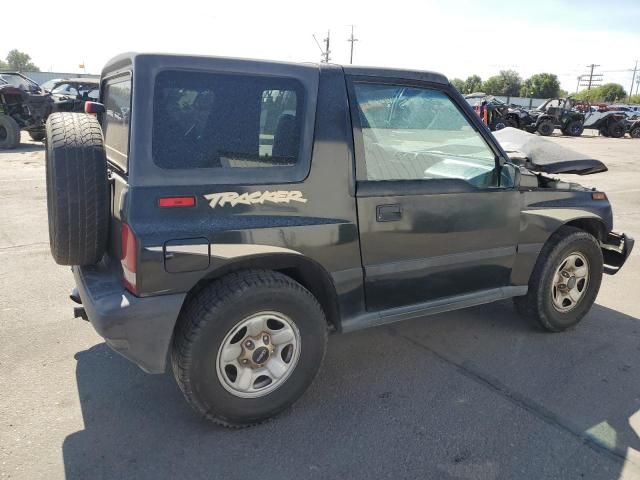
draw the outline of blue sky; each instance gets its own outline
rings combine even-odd
[[[260,58],[295,61],[319,61],[320,54],[312,38],[313,32],[321,39],[331,28],[332,62],[347,63],[349,56],[349,24],[355,24],[357,38],[354,60],[356,64],[410,68],[440,71],[450,78],[467,76],[476,73],[485,78],[507,68],[516,69],[524,78],[539,71],[558,74],[565,89],[575,92],[578,75],[585,72],[587,64],[598,63],[606,81],[620,82],[629,90],[634,60],[640,57],[640,0],[565,0],[510,1],[434,0],[382,2],[354,0],[348,1],[328,0],[310,3],[292,0],[230,1],[181,0],[167,5],[157,1],[110,0],[99,9],[90,9],[99,16],[88,23],[92,28],[79,35],[77,23],[70,28],[46,15],[34,15],[29,19],[30,35],[24,35],[22,22],[4,22],[0,57],[13,47],[28,52],[43,70],[78,71],[78,64],[84,61],[89,71],[98,72],[109,58],[124,51],[152,51]],[[31,11],[50,11],[51,1],[31,0]]]

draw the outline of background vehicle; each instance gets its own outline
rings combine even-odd
[[[620,138],[624,137],[627,130],[627,119],[624,113],[609,111],[599,112],[593,112],[585,114],[584,128],[598,130],[601,135],[609,137]]]
[[[573,99],[554,98],[548,100],[536,109],[529,111],[527,116],[521,118],[522,127],[529,132],[537,131],[544,136],[551,135],[556,127],[561,129],[563,135],[576,136],[581,136],[583,129],[584,115],[574,109]]]
[[[476,112],[485,124],[493,131],[508,127],[513,127],[518,125],[518,109],[512,107],[499,100],[493,96],[480,93],[475,93],[464,96],[467,102],[471,104]]]
[[[17,72],[0,72],[0,148],[7,149],[15,148],[20,143],[20,130],[26,130],[33,140],[41,140],[45,137],[44,124],[52,109],[53,102],[50,95],[42,90],[39,85],[27,77]]]
[[[99,80],[87,78],[73,78],[61,80],[52,84],[50,91],[54,101],[53,111],[58,112],[66,111],[67,112],[84,112],[84,103],[87,101],[98,101],[99,97]]]
[[[626,124],[626,128],[631,138],[640,138],[640,120],[634,120],[632,121],[627,121]]]
[[[47,191],[51,251],[57,263],[74,266],[76,315],[88,319],[111,347],[152,374],[165,372],[167,353],[176,379],[188,403],[203,417],[223,425],[239,427],[262,422],[291,405],[313,381],[324,356],[328,331],[345,332],[513,297],[518,311],[549,331],[561,331],[576,325],[593,305],[603,273],[617,273],[631,251],[633,240],[613,231],[611,206],[603,193],[552,178],[540,172],[589,174],[607,169],[599,160],[585,158],[548,161],[545,148],[528,149],[529,134],[518,145],[527,161],[516,166],[461,95],[443,75],[425,72],[168,55],[126,54],[112,60],[103,71],[99,104],[87,102],[86,110],[99,116],[56,112],[47,121]]]

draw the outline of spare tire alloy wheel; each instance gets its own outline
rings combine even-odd
[[[609,132],[610,136],[616,138],[620,138],[624,137],[626,128],[625,127],[624,122],[618,122],[611,124],[609,128]]]
[[[544,121],[542,121],[538,126],[538,132],[543,136],[550,136],[553,132],[555,128],[555,126],[552,121],[548,120]]]
[[[585,256],[578,252],[571,252],[561,263],[556,270],[552,280],[552,284],[551,293],[553,305],[556,310],[562,313],[568,312],[572,310],[578,305],[587,289],[589,280],[589,265]]]
[[[260,312],[240,322],[227,334],[220,347],[217,358],[217,377],[225,389],[234,395],[243,398],[256,398],[269,394],[284,383],[296,367],[301,347],[300,333],[294,322],[284,314],[277,312]]]

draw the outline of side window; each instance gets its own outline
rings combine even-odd
[[[290,79],[243,75],[179,71],[163,71],[156,77],[154,97],[153,142],[153,160],[159,167],[167,169],[222,169],[296,167],[300,154],[302,122],[302,87],[296,80]]]
[[[131,80],[129,75],[112,81],[107,81],[104,88],[104,97],[105,113],[102,117],[102,125],[107,157],[125,170],[127,166],[129,135],[130,110],[131,100]]]
[[[357,83],[354,86],[362,133],[367,180],[416,180],[461,179],[475,186],[482,188],[497,186],[498,182],[495,165],[495,154],[480,135],[447,95],[437,90],[382,84]]]

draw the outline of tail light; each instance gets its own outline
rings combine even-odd
[[[126,224],[122,224],[121,233],[121,263],[123,271],[123,282],[126,289],[135,294],[137,293],[136,273],[137,269],[137,239],[130,227]]]

